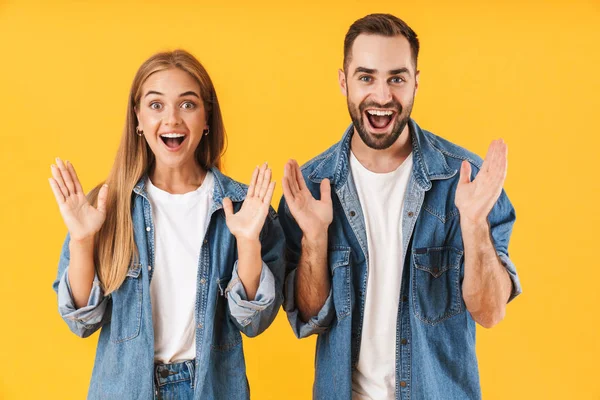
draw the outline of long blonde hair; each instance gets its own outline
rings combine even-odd
[[[118,289],[125,279],[131,262],[139,259],[139,253],[134,240],[132,213],[132,192],[136,184],[153,166],[155,158],[144,137],[136,134],[138,122],[135,110],[139,104],[142,86],[149,76],[156,72],[172,68],[178,68],[187,72],[198,81],[210,131],[209,135],[203,138],[195,152],[196,161],[205,169],[213,167],[220,168],[221,158],[224,151],[226,136],[217,96],[212,82],[206,70],[194,56],[183,50],[176,50],[171,52],[163,52],[155,54],[143,63],[136,74],[130,90],[125,127],[114,163],[106,182],[109,186],[107,201],[106,220],[95,238],[94,259],[96,269],[106,295]],[[91,204],[95,204],[102,183],[91,191],[88,197]]]

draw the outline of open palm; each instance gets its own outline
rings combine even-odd
[[[299,166],[295,160],[289,160],[285,167],[283,182],[283,189],[285,198],[292,215],[305,235],[317,234],[327,230],[333,219],[333,214],[330,183],[328,179],[323,180],[320,187],[321,195],[320,200],[316,200],[306,185]]]
[[[471,170],[471,166],[467,161],[463,161],[461,166],[459,182],[456,189],[455,198],[455,204],[459,210],[461,217],[476,222],[483,221],[487,216],[500,196],[506,175],[507,171],[507,145],[500,139],[492,142],[489,147],[486,157],[479,172],[473,181],[470,180]]]
[[[68,161],[65,164],[61,159],[57,158],[56,165],[51,165],[52,178],[48,179],[59,207],[60,212],[70,234],[72,240],[83,240],[91,238],[99,231],[106,218],[106,200],[108,189],[107,184],[102,187],[98,195],[98,207],[96,208],[90,204],[82,188],[74,168]]]
[[[237,240],[257,240],[259,236],[269,210],[270,205],[275,185],[275,182],[271,182],[272,171],[265,162],[260,168],[256,167],[253,173],[246,197],[240,210],[235,214],[233,210],[233,204],[229,198],[223,199],[223,206],[226,217],[226,223],[231,233],[235,236]]]

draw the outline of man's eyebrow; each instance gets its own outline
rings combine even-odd
[[[391,75],[396,75],[404,73],[406,73],[410,75],[410,72],[408,68],[404,67],[403,68],[393,69],[395,70],[390,70],[389,73]]]
[[[364,67],[357,67],[353,75],[355,75],[359,73],[375,74],[377,71],[376,69],[372,69]]]

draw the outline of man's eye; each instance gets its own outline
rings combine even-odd
[[[358,79],[361,81],[366,82],[370,82],[372,80],[370,76],[362,76]]]
[[[405,81],[403,78],[399,77],[394,77],[389,80],[393,83],[401,83]]]

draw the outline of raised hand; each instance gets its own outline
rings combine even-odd
[[[295,160],[290,160],[285,165],[283,181],[283,190],[285,198],[291,213],[306,237],[312,239],[326,232],[333,219],[333,214],[330,182],[327,178],[321,182],[320,189],[321,197],[319,201],[315,199],[307,187],[298,164]]]
[[[71,240],[80,241],[91,239],[100,229],[106,218],[106,203],[108,188],[106,184],[101,188],[98,195],[97,208],[93,207],[89,202],[82,188],[74,168],[68,161],[65,164],[60,158],[56,158],[56,164],[51,165],[52,178],[49,178],[49,182],[59,207],[60,212],[70,234]]]
[[[234,214],[232,201],[228,198],[223,198],[223,206],[226,218],[226,223],[231,233],[235,236],[238,241],[245,240],[258,240],[268,212],[276,182],[271,182],[272,171],[265,162],[260,168],[256,167],[253,173],[246,197],[240,210]]]
[[[455,196],[455,204],[459,211],[461,218],[470,222],[478,223],[485,222],[489,213],[500,196],[507,171],[507,155],[508,149],[506,143],[501,139],[492,141],[489,147],[487,154],[480,170],[476,177],[473,181],[470,180],[471,168],[470,163],[464,160],[461,166],[459,182],[456,189]]]

